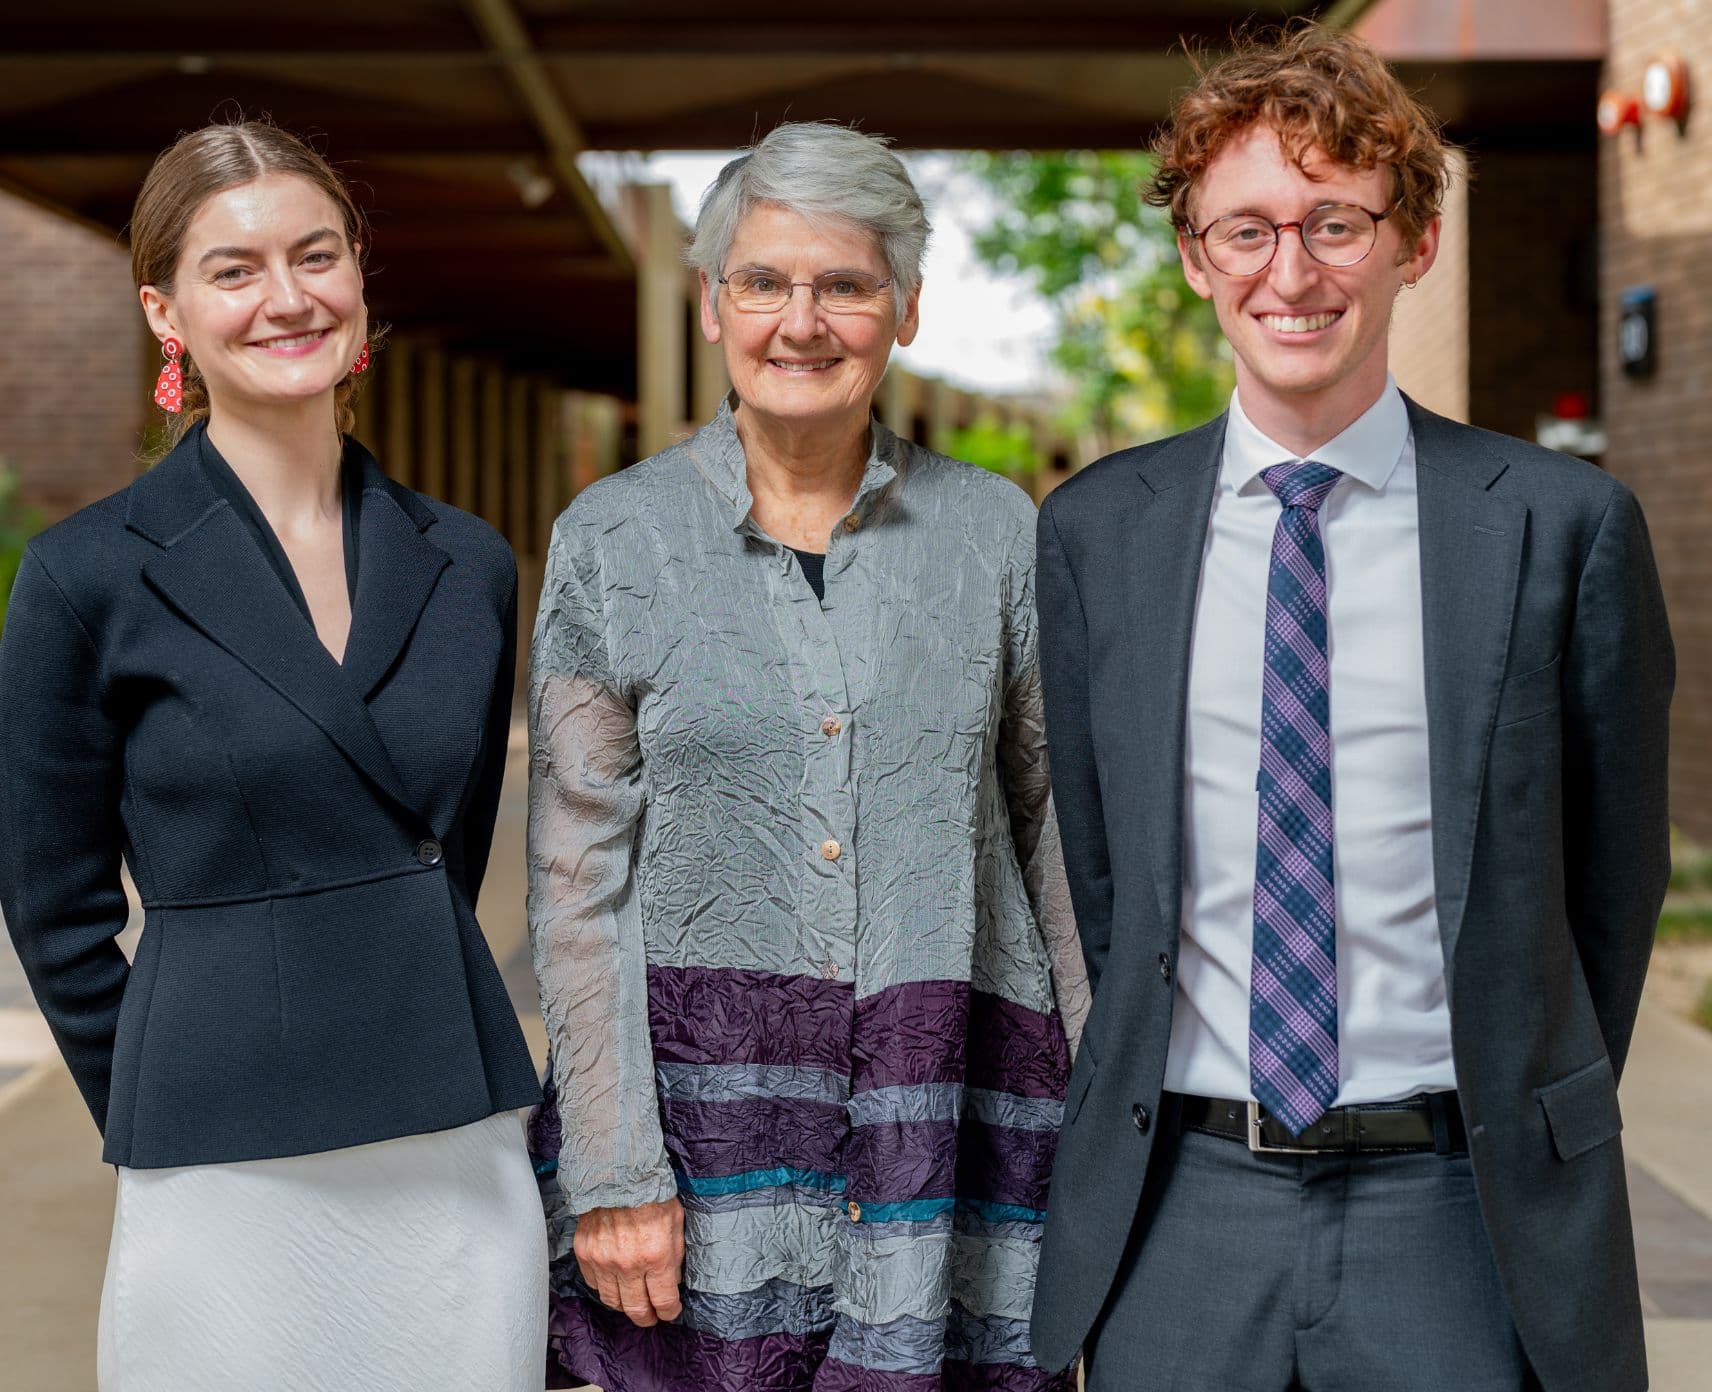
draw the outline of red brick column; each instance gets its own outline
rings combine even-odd
[[[1660,119],[1648,119],[1637,140],[1631,130],[1601,143],[1600,186],[1602,237],[1599,352],[1604,416],[1610,439],[1605,465],[1636,490],[1647,514],[1666,592],[1679,661],[1672,727],[1672,799],[1674,819],[1690,837],[1712,844],[1712,8],[1683,0],[1610,0],[1610,50],[1604,85],[1638,92],[1644,66],[1659,49],[1673,48],[1687,60],[1698,103],[1683,134]],[[1657,290],[1657,375],[1639,381],[1624,376],[1617,359],[1616,329],[1621,291],[1644,284]]]

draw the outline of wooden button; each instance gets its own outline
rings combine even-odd
[[[836,861],[840,858],[842,851],[840,844],[836,840],[828,839],[821,843],[820,852],[824,859],[828,861]]]
[[[848,1215],[851,1221],[858,1224],[861,1220],[861,1206],[853,1200],[848,1202],[847,1209]]]
[[[829,738],[833,738],[841,734],[842,724],[836,716],[828,715],[823,720],[820,727],[823,735]]]
[[[853,513],[846,516],[843,520],[843,524],[844,530],[848,533],[854,533],[861,527],[861,519],[857,514]]]

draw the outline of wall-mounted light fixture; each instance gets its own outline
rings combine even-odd
[[[1620,313],[1617,325],[1619,362],[1625,376],[1632,378],[1649,378],[1656,374],[1658,362],[1657,326],[1657,295],[1654,287],[1647,285],[1622,289],[1619,298]]]
[[[1654,57],[1645,68],[1642,81],[1642,100],[1649,114],[1682,124],[1687,117],[1690,101],[1688,71],[1685,61],[1674,51],[1666,50]]]
[[[1640,128],[1642,120],[1640,101],[1634,94],[1611,88],[1600,96],[1597,111],[1597,120],[1600,133],[1608,137],[1615,136],[1626,127]]]

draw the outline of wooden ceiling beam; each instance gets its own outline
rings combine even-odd
[[[0,120],[0,160],[26,158],[64,161],[108,159],[116,156],[143,157],[151,162],[171,140],[175,129],[190,129],[203,123],[204,118],[163,126],[102,124],[99,110],[82,126]],[[365,159],[418,154],[423,150],[424,133],[404,122],[379,128],[358,117],[343,117],[335,110],[315,121],[309,129],[337,132],[338,147],[333,156],[339,165],[357,163],[357,177],[363,177],[360,166]],[[444,157],[506,161],[539,158],[539,151],[512,131],[468,126],[462,130],[437,130],[430,137]],[[259,101],[252,109],[268,111],[289,128],[303,129],[305,125]]]
[[[602,256],[579,254],[550,255],[533,248],[515,250],[499,247],[484,252],[480,260],[460,262],[447,257],[442,249],[408,245],[396,246],[389,242],[384,249],[377,249],[372,265],[365,272],[377,285],[388,286],[405,283],[480,286],[493,284],[496,261],[503,265],[506,275],[526,284],[519,293],[528,297],[567,283],[629,283],[630,275]]]
[[[182,43],[160,45],[158,30],[151,25],[148,36],[129,48],[31,50],[14,46],[0,57],[0,73],[9,68],[37,70],[56,66],[79,70],[107,68],[133,69],[199,76],[226,71],[259,68],[319,68],[452,71],[474,68],[491,69],[502,64],[504,56],[489,50],[405,50],[319,49],[199,48],[191,51]]]
[[[1054,14],[1050,22],[983,13],[979,20],[947,21],[925,16],[920,22],[842,20],[825,22],[778,20],[749,24],[703,15],[667,23],[640,14],[629,20],[610,21],[568,16],[537,21],[537,52],[544,57],[691,54],[765,56],[815,55],[820,57],[909,56],[1009,53],[1155,53],[1195,38],[1217,43],[1245,16],[1243,12],[1210,16],[1204,9],[1160,16],[1142,14],[1120,19]]]
[[[781,15],[777,5],[727,7],[711,17],[703,3],[636,3],[618,17],[571,13],[522,17],[510,0],[463,0],[465,10],[484,37],[484,48],[469,48],[450,25],[426,36],[413,25],[410,45],[399,46],[397,25],[363,28],[357,16],[340,16],[336,50],[300,47],[304,30],[296,21],[274,28],[248,20],[230,48],[205,31],[190,37],[163,27],[147,8],[102,18],[95,48],[87,25],[38,21],[9,30],[6,63],[136,67],[140,63],[200,74],[226,66],[419,68],[510,67],[594,55],[720,54],[849,56],[1147,51],[1169,49],[1185,37],[1216,41],[1249,16],[1278,21],[1303,13],[1341,24],[1355,23],[1375,0],[1226,0],[1212,4],[1184,0],[1114,15],[1108,5],[1055,4],[1046,15],[1035,5],[984,4],[977,20],[958,7],[927,2],[896,13],[828,18]]]
[[[1320,17],[1320,22],[1330,27],[1353,29],[1376,4],[1378,0],[1335,0]]]
[[[493,56],[503,67],[546,144],[548,158],[561,187],[569,193],[613,260],[633,273],[635,261],[610,217],[576,164],[576,156],[588,146],[582,130],[542,60],[533,51],[529,34],[509,0],[463,0],[464,6]]]

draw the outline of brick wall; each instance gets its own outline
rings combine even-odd
[[[1390,364],[1400,389],[1431,410],[1460,421],[1469,420],[1470,299],[1469,294],[1469,193],[1461,157],[1457,156],[1455,177],[1449,189],[1443,211],[1439,252],[1434,265],[1412,290],[1403,290],[1395,300],[1390,341]]]
[[[1602,240],[1598,357],[1609,446],[1605,465],[1637,491],[1647,515],[1666,592],[1679,662],[1672,726],[1672,804],[1675,821],[1695,840],[1712,844],[1712,541],[1712,148],[1712,7],[1695,0],[1610,0],[1610,50],[1604,85],[1637,92],[1645,63],[1658,49],[1673,48],[1686,59],[1700,103],[1683,134],[1661,120],[1647,120],[1638,141],[1631,131],[1601,143],[1599,162]],[[1651,284],[1657,292],[1658,372],[1648,380],[1626,379],[1617,362],[1616,337],[1619,297],[1625,287]]]
[[[0,459],[21,475],[23,500],[50,522],[127,484],[138,472],[136,454],[148,404],[152,344],[129,276],[128,257],[116,240],[0,192],[0,244],[5,244],[10,272],[0,278],[0,381],[4,381],[9,404],[0,417]]]

